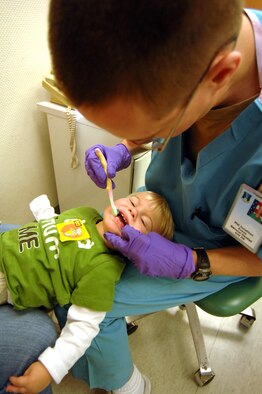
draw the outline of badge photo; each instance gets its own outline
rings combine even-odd
[[[262,194],[258,191],[245,184],[242,184],[238,192],[227,217],[223,226],[224,230],[244,246],[252,252],[256,253],[262,242]]]

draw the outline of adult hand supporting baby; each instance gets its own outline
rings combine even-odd
[[[52,381],[52,378],[48,371],[43,364],[38,361],[30,365],[28,369],[25,372],[23,376],[17,377],[13,376],[9,378],[10,384],[6,388],[6,392],[13,393],[17,393],[32,394],[39,393],[45,389]]]
[[[112,147],[107,147],[103,145],[98,144],[91,147],[86,151],[85,156],[85,166],[87,173],[97,186],[101,188],[106,188],[106,175],[99,158],[98,159],[97,155],[95,151],[98,147],[103,154],[107,162],[107,173],[109,178],[111,179],[115,177],[117,171],[121,170],[128,167],[131,162],[131,155],[127,147],[123,144],[118,144]],[[115,188],[114,182],[112,182],[113,188]]]
[[[150,276],[165,277],[180,279],[190,277],[190,274],[194,272],[195,268],[192,249],[191,249],[185,245],[173,243],[155,232],[151,232],[145,235],[128,225],[123,227],[121,237],[108,232],[103,235],[113,247],[124,255],[133,262],[140,273]]]

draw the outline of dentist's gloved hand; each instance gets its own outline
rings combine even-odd
[[[155,232],[151,232],[145,235],[141,233],[137,230],[130,226],[127,225],[123,227],[121,237],[111,233],[107,232],[103,235],[113,247],[132,261],[140,273],[150,276],[165,277],[181,279],[189,277],[195,270],[195,268],[192,249],[184,245],[173,243]]]
[[[106,188],[106,175],[101,163],[99,159],[96,154],[95,149],[99,148],[103,154],[107,162],[107,170],[108,178],[113,179],[115,176],[117,171],[127,168],[131,162],[131,155],[127,147],[123,144],[118,144],[112,147],[108,147],[98,144],[91,147],[86,151],[85,156],[85,166],[87,173],[97,186],[101,188]],[[113,188],[115,188],[114,182],[112,182]]]

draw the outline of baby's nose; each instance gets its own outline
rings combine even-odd
[[[135,207],[133,207],[133,206],[129,208],[129,211],[133,219],[135,219],[137,215],[137,211]]]

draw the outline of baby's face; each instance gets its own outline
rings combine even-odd
[[[152,203],[146,199],[144,193],[138,193],[127,196],[129,197],[119,199],[114,202],[119,212],[118,216],[116,218],[112,213],[112,209],[109,205],[104,211],[104,217],[103,222],[104,232],[108,231],[113,233],[117,235],[121,235],[121,231],[123,227],[127,224],[133,227],[141,232],[145,234],[153,230],[154,226],[154,221],[161,219],[157,218],[157,214],[152,210]]]

